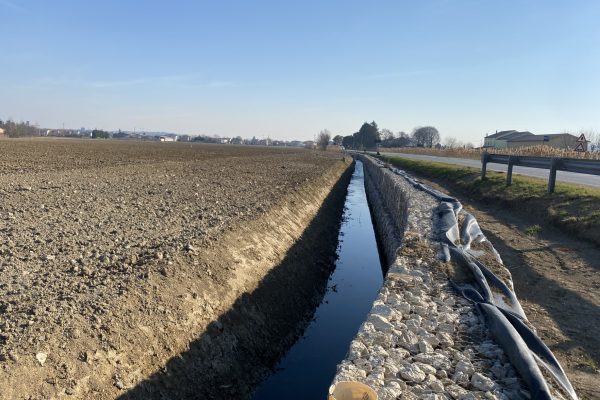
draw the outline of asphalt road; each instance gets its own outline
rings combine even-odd
[[[435,156],[399,153],[389,153],[383,152],[380,154],[391,156],[399,156],[411,159],[440,162],[450,164],[459,165],[477,168],[481,169],[481,162],[478,160]],[[586,174],[582,174],[563,171],[557,171],[557,180],[559,181],[589,186],[600,188],[600,176]],[[514,166],[512,175],[517,174],[535,177],[548,180],[549,170],[526,167]],[[488,163],[487,169],[495,171],[506,172],[508,165],[492,163]]]

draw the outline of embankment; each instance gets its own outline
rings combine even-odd
[[[360,155],[365,167],[366,186],[379,235],[390,264],[386,279],[369,315],[351,344],[346,358],[339,366],[334,383],[347,380],[364,382],[377,391],[381,400],[401,398],[454,399],[464,398],[515,399],[522,398],[527,390],[533,398],[542,398],[550,390],[555,395],[560,390],[555,382],[548,390],[537,366],[525,363],[519,354],[529,354],[528,343],[518,355],[514,353],[521,339],[515,338],[514,345],[506,345],[506,334],[497,333],[512,330],[480,318],[482,310],[497,313],[508,311],[528,325],[520,305],[514,296],[511,274],[503,265],[498,254],[486,239],[473,216],[463,211],[460,204],[455,199],[420,184],[401,171],[389,168],[371,158]],[[462,296],[458,288],[469,288],[469,300]],[[533,362],[532,356],[526,356],[527,362]],[[449,284],[450,277],[456,286]]]
[[[509,209],[535,224],[548,222],[563,231],[600,246],[600,212],[598,208],[600,201],[600,190],[581,186],[557,182],[555,193],[547,194],[547,182],[534,178],[516,175],[511,186],[506,186],[506,174],[490,171],[485,180],[480,180],[480,171],[476,169],[434,162],[413,160],[400,157],[383,156],[381,159],[418,176],[434,181],[453,193],[489,204]]]

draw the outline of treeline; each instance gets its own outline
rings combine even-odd
[[[92,129],[91,137],[94,139],[110,139],[112,136],[113,135],[109,132],[102,130],[94,129],[93,131]],[[119,133],[114,135],[122,134],[121,133],[121,132],[119,129]]]
[[[38,136],[39,134],[38,130],[35,126],[31,126],[28,122],[15,122],[9,119],[10,120],[4,121],[0,120],[0,127],[4,132],[6,136],[14,138],[17,137]]]
[[[362,150],[365,149],[373,149],[378,146],[387,148],[398,147],[423,147],[432,148],[440,145],[440,135],[437,129],[431,126],[417,127],[409,134],[402,131],[396,134],[388,129],[379,129],[375,121],[370,123],[366,122],[360,127],[359,131],[347,136],[338,135],[333,138],[334,144],[343,146],[348,149]]]

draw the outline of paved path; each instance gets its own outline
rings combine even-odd
[[[481,163],[479,160],[434,156],[413,154],[399,153],[391,153],[383,152],[380,154],[391,156],[400,156],[405,158],[429,161],[434,161],[443,163],[459,165],[477,168],[481,169]],[[600,176],[585,174],[581,174],[563,171],[557,171],[557,180],[559,181],[584,185],[600,188]],[[513,169],[513,174],[520,174],[544,179],[548,180],[549,170],[526,167],[516,166]],[[506,172],[508,165],[492,163],[488,163],[487,170]]]

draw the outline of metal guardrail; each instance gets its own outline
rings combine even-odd
[[[548,193],[553,193],[555,189],[556,173],[558,170],[563,171],[596,175],[600,175],[600,160],[590,160],[566,158],[557,158],[533,157],[491,154],[486,152],[482,154],[481,160],[482,164],[481,177],[485,178],[488,163],[508,164],[507,175],[507,185],[512,185],[512,173],[514,165],[535,168],[546,169],[550,170],[548,181]]]

